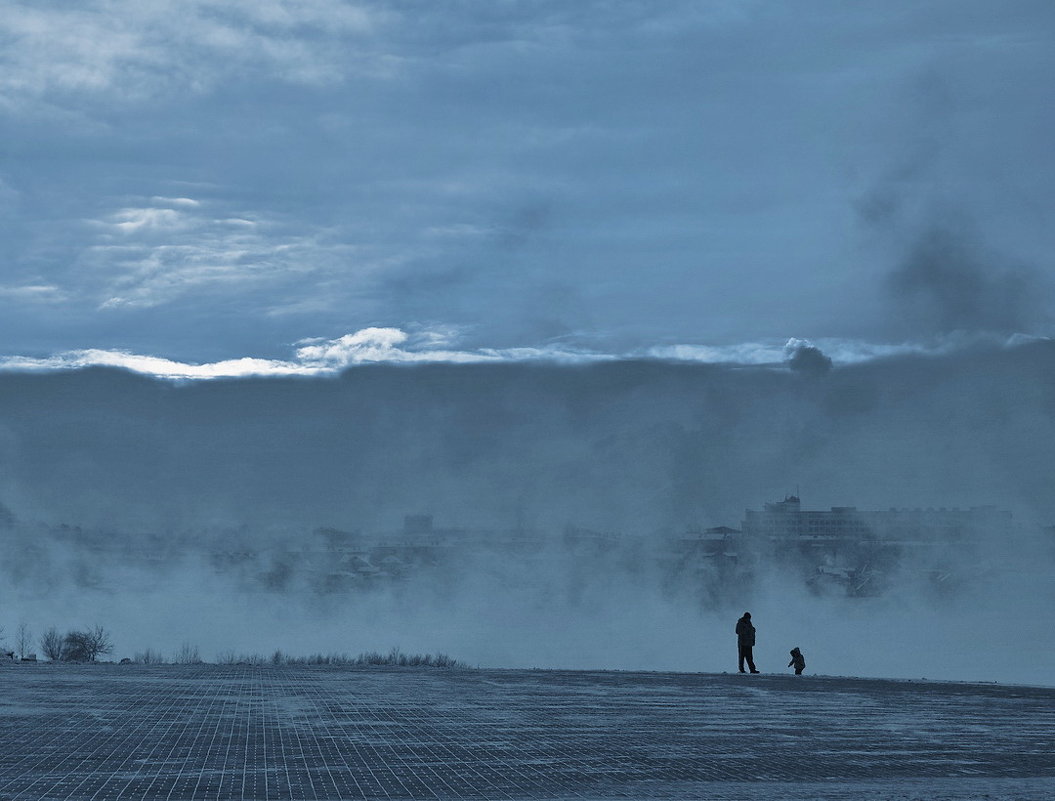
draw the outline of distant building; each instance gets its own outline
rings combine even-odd
[[[747,509],[741,527],[744,540],[796,541],[803,544],[841,541],[885,543],[907,545],[957,541],[980,535],[1007,536],[1011,531],[1012,513],[990,506],[980,506],[968,508],[891,509],[884,511],[859,510],[855,507],[832,507],[828,510],[802,510],[799,496],[790,495],[778,502],[765,504],[763,511]]]
[[[825,593],[833,589],[855,596],[880,594],[889,587],[890,578],[898,570],[918,571],[941,583],[957,563],[961,568],[977,556],[977,546],[983,542],[1011,548],[1013,541],[1012,514],[990,505],[965,508],[863,510],[848,506],[819,510],[803,510],[798,496],[790,495],[778,502],[765,504],[762,510],[746,509],[737,551],[745,566],[766,553],[784,564],[797,566],[812,589]]]

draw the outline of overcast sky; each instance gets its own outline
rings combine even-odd
[[[187,374],[181,365],[257,359],[204,374],[309,370],[371,358],[494,359],[588,353],[766,361],[791,337],[813,341],[838,359],[884,352],[883,347],[933,347],[965,337],[1052,334],[1052,255],[1055,251],[1055,81],[1055,6],[1050,0],[837,2],[516,0],[442,2],[310,0],[0,0],[0,357],[15,366],[137,359],[146,372]]]

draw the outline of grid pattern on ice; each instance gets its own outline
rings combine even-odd
[[[913,798],[924,792],[936,798],[1050,798],[1055,782],[1055,689],[780,676],[219,666],[20,666],[0,669],[0,799],[101,799],[603,798],[765,798],[792,783],[816,798]]]

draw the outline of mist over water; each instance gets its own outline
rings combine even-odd
[[[0,620],[11,649],[15,628],[105,626],[113,633],[116,659],[151,647],[171,655],[183,642],[196,644],[206,660],[224,652],[298,654],[373,650],[438,651],[484,666],[734,671],[736,619],[746,608],[759,628],[755,659],[763,672],[785,672],[790,648],[801,647],[810,673],[991,680],[1050,684],[1055,642],[1049,623],[1055,600],[1055,501],[1049,490],[1055,470],[1055,345],[1040,343],[805,372],[630,361],[587,366],[491,365],[368,366],[326,379],[258,379],[172,385],[113,370],[0,375],[0,499],[11,513],[0,529]],[[1014,513],[1012,533],[942,552],[942,568],[954,579],[941,588],[925,578],[931,565],[901,565],[878,596],[811,591],[793,565],[763,559],[748,581],[672,570],[668,544],[711,526],[739,527],[743,513],[791,492],[801,493],[804,509],[996,506]],[[350,587],[319,584],[327,527],[378,542],[396,541],[411,514],[432,514],[437,528],[531,539],[530,547],[459,546],[440,562],[405,565],[403,572]]]

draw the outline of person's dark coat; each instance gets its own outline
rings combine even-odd
[[[789,652],[792,658],[788,666],[795,668],[796,673],[800,673],[805,667],[805,659],[799,648],[796,647]]]
[[[745,615],[738,620],[736,626],[736,632],[738,639],[738,645],[742,647],[753,647],[755,643],[755,628],[751,622],[749,615]]]

